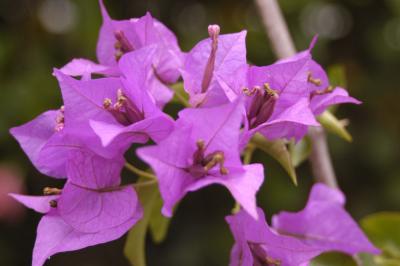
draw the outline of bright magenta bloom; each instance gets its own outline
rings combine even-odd
[[[317,247],[324,251],[340,251],[353,255],[362,252],[366,252],[379,254],[379,250],[372,245],[357,224],[344,208],[345,201],[345,197],[339,190],[330,188],[322,183],[318,183],[313,186],[306,206],[301,212],[293,213],[283,212],[273,217],[272,222],[274,228],[279,232],[283,234],[298,236],[303,243]]]
[[[342,193],[338,190],[330,188],[322,184],[315,184],[312,189],[309,200],[305,209],[297,213],[290,213],[284,212],[273,217],[272,222],[274,228],[270,228],[266,221],[262,210],[258,209],[259,219],[255,220],[245,212],[241,211],[234,215],[226,217],[228,223],[235,239],[235,243],[232,249],[230,266],[253,266],[270,265],[291,266],[308,265],[309,261],[323,252],[336,251],[347,253],[352,255],[362,252],[377,254],[381,252],[371,244],[357,224],[345,210],[343,206],[345,199]]]
[[[217,107],[196,109],[186,109],[180,112],[174,131],[164,140],[154,146],[144,147],[137,150],[138,156],[152,167],[159,181],[159,187],[164,203],[162,211],[165,216],[172,216],[172,210],[175,204],[184,197],[186,193],[197,190],[211,184],[220,184],[226,186],[237,202],[254,217],[257,217],[255,196],[264,178],[262,165],[258,164],[243,165],[240,160],[239,145],[239,132],[244,110],[240,100]]]
[[[75,59],[60,69],[64,74],[74,76],[81,76],[86,80],[90,79],[92,73],[101,74],[107,76],[121,76],[121,70],[118,65],[118,61],[126,54],[150,46],[154,46],[156,51],[152,63],[151,76],[147,86],[159,107],[163,107],[173,96],[173,92],[166,85],[176,82],[180,76],[179,69],[183,66],[184,55],[178,44],[175,34],[164,25],[152,17],[150,13],[140,18],[134,18],[126,20],[114,20],[110,17],[101,0],[99,2],[103,19],[103,23],[99,33],[99,37],[97,45],[97,56],[99,64],[93,62],[85,59]]]
[[[67,169],[68,180],[62,191],[54,188],[48,188],[43,191],[49,196],[27,196],[12,194],[15,199],[38,212],[45,214],[38,225],[36,242],[33,252],[33,266],[42,266],[50,256],[60,252],[71,251],[111,241],[120,237],[132,227],[143,216],[143,211],[140,205],[135,191],[132,186],[120,187],[120,172],[125,161],[121,159],[108,160],[84,151],[70,152],[68,160]]]
[[[155,51],[151,46],[133,52],[125,58],[120,60],[121,69],[125,69],[125,65],[134,65],[139,66],[134,77],[126,78],[104,78],[82,81],[66,76],[62,72],[55,70],[55,74],[60,84],[64,100],[66,127],[70,135],[77,139],[81,140],[92,150],[98,154],[108,158],[122,155],[133,143],[146,143],[150,137],[157,142],[165,138],[173,128],[173,120],[163,113],[155,104],[146,88],[147,75],[151,69],[150,63]],[[139,60],[141,64],[136,64]]]
[[[247,31],[243,31],[238,33],[219,35],[220,29],[218,25],[210,25],[208,28],[210,38],[201,41],[187,54],[182,73],[184,83],[184,87],[190,96],[190,101],[193,106],[215,106],[235,100],[237,96],[235,89],[236,85],[245,83],[247,65],[246,58],[246,49],[245,40]]]

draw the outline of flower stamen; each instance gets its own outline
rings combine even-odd
[[[316,90],[312,91],[310,95],[310,99],[311,99],[315,96],[320,95],[331,93],[334,89],[334,87],[333,86],[329,86],[324,89],[320,90]]]
[[[274,258],[268,256],[266,250],[263,248],[261,243],[258,243],[248,242],[249,247],[252,254],[255,262],[254,265],[267,266],[280,266],[282,262],[278,259],[274,259]]]
[[[62,192],[62,190],[57,188],[47,187],[46,186],[43,190],[43,195],[49,196],[50,195],[60,195]]]
[[[134,49],[133,45],[131,44],[125,35],[123,31],[119,30],[118,30],[114,32],[114,35],[116,39],[116,42],[114,46],[115,50],[115,54],[114,55],[116,60],[119,61],[123,54],[133,51]]]
[[[208,171],[215,167],[215,166],[219,165],[219,171],[221,175],[226,175],[229,173],[228,169],[224,166],[225,158],[223,151],[216,151],[206,155],[205,154],[206,145],[204,140],[200,139],[196,143],[197,149],[193,155],[193,162],[191,166],[187,169],[191,174],[197,178],[202,177],[208,174]]]
[[[117,100],[115,104],[113,104],[111,98],[105,98],[103,101],[103,108],[110,112],[118,122],[126,126],[134,123],[144,119],[144,114],[137,108],[135,104],[128,99],[123,93],[121,89],[117,89]]]
[[[268,84],[270,83],[264,83],[264,88],[267,94],[272,97],[276,100],[280,97],[279,96],[276,90],[271,89],[270,85]]]
[[[253,87],[252,89],[250,89],[246,87],[242,89],[243,93],[247,96],[252,96],[258,91],[256,90],[260,90],[262,89],[258,86]]]
[[[279,99],[279,95],[277,91],[271,88],[269,84],[265,82],[263,90],[259,86],[255,86],[250,92],[249,96],[252,96],[253,98],[247,115],[250,127],[250,128],[254,128],[263,123],[267,121],[271,116],[274,110],[276,101]]]
[[[208,32],[211,39],[211,49],[210,53],[205,69],[201,85],[201,92],[204,93],[206,92],[210,84],[213,74],[215,63],[216,58],[216,54],[218,47],[218,38],[220,31],[220,27],[217,25],[210,25],[208,28]]]
[[[64,113],[64,106],[61,106],[58,113],[56,117],[56,125],[54,129],[57,132],[61,131],[64,127],[65,118]]]
[[[219,164],[220,170],[219,168],[221,176],[222,175],[227,175],[228,173],[228,169],[224,167],[224,162],[225,160],[224,153],[220,151],[219,151],[212,153],[205,158],[203,164],[205,164],[204,166],[204,170],[207,172],[215,166]]]
[[[310,72],[308,72],[307,82],[308,80],[308,82],[313,84],[317,86],[321,86],[322,84],[322,83],[321,79],[315,78],[312,77],[312,73]]]

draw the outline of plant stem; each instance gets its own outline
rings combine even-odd
[[[284,58],[289,57],[295,54],[296,50],[294,44],[290,35],[285,21],[282,15],[279,5],[276,0],[255,0],[259,8],[258,9],[260,13],[268,36],[272,45],[273,50],[278,58]]]
[[[130,171],[138,175],[138,176],[156,180],[157,179],[155,175],[152,174],[137,168],[133,165],[127,162],[126,161],[125,166],[129,171]]]
[[[144,187],[152,185],[157,183],[158,181],[155,179],[151,180],[145,182],[135,183],[132,185],[136,188]]]
[[[250,164],[250,163],[252,159],[253,154],[256,148],[254,144],[253,146],[253,143],[249,143],[244,152],[243,161],[244,164]]]
[[[262,18],[268,36],[272,45],[274,51],[278,58],[285,58],[294,55],[296,51],[293,41],[290,35],[285,21],[282,15],[279,5],[276,0],[255,0]],[[337,184],[335,175],[330,156],[325,133],[322,128],[310,128],[309,134],[312,144],[312,151],[309,159],[311,164],[312,172],[317,182],[322,182],[331,187],[337,188]]]
[[[312,171],[316,181],[325,183],[327,185],[333,188],[338,188],[338,186],[333,167],[329,152],[329,149],[325,132],[323,128],[313,127],[309,129],[309,134],[312,144],[312,149],[309,160],[310,160]]]

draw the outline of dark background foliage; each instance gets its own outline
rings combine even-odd
[[[399,163],[400,109],[400,2],[396,0],[344,0],[338,1],[316,0],[280,0],[298,49],[306,48],[314,33],[318,32],[320,37],[313,56],[325,66],[340,64],[345,66],[348,88],[351,94],[365,102],[360,106],[341,106],[336,115],[341,118],[349,118],[351,122],[349,129],[355,139],[350,145],[335,136],[329,136],[331,151],[340,186],[348,197],[347,208],[357,220],[370,213],[382,210],[400,210],[400,167]],[[53,67],[60,67],[76,56],[95,60],[95,47],[101,20],[97,0],[0,0],[0,167],[13,167],[23,178],[26,192],[30,194],[40,194],[43,187],[56,182],[50,178],[40,175],[8,133],[9,128],[27,122],[45,110],[58,108],[62,101],[56,81],[51,74]],[[104,1],[112,17],[119,19],[142,16],[148,11],[176,32],[183,50],[187,51],[198,41],[207,37],[207,24],[220,23],[223,33],[248,29],[247,45],[249,62],[260,65],[270,64],[275,60],[254,4],[251,0],[145,0],[122,0]],[[233,201],[227,191],[220,187],[214,186],[187,196],[173,219],[167,239],[162,245],[154,245],[150,239],[147,244],[149,265],[227,265],[230,249],[233,241],[224,219],[233,205]],[[298,210],[304,206],[312,181],[308,163],[304,163],[298,170],[299,186],[295,188],[286,174],[278,164],[261,152],[257,152],[254,161],[264,163],[266,171],[266,180],[258,196],[259,203],[269,216],[281,210]],[[3,218],[0,222],[0,265],[29,266],[36,228],[41,215],[27,211],[9,219]],[[122,255],[124,239],[72,253],[56,255],[46,265],[62,266],[67,265],[129,265]]]

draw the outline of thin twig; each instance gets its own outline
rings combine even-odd
[[[127,169],[141,177],[143,177],[151,179],[156,179],[156,176],[152,174],[137,168],[133,165],[127,162],[126,161],[125,166]]]
[[[322,127],[321,128],[315,127],[309,128],[309,134],[312,144],[312,149],[309,160],[310,160],[312,170],[314,177],[318,182],[322,182],[331,187],[337,188],[338,186],[333,167],[329,152],[329,149],[325,133]]]
[[[276,0],[255,0],[259,8],[258,8],[265,26],[267,34],[271,42],[274,51],[278,58],[285,58],[294,55],[296,51],[293,41],[290,35],[285,21],[282,15],[279,5]],[[316,180],[324,183],[332,187],[337,187],[336,179],[329,152],[325,133],[322,128],[310,128],[309,133],[313,148],[311,153],[310,160],[313,174]]]
[[[282,15],[279,5],[276,0],[255,0],[259,8],[258,9],[261,15],[263,23],[266,28],[266,32],[271,42],[274,51],[278,58],[284,58],[289,57],[295,54],[296,50],[285,21]]]

